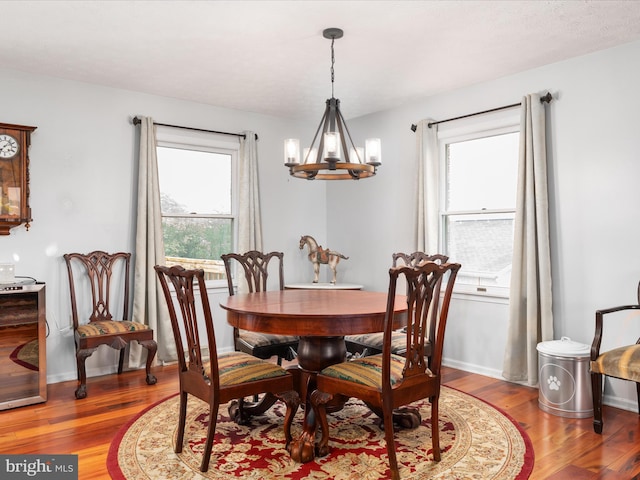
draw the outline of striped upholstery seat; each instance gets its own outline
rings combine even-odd
[[[640,309],[640,282],[637,284],[637,303],[596,310],[595,317],[595,333],[591,347],[590,364],[593,407],[593,426],[596,433],[601,434],[603,429],[602,409],[603,399],[604,375],[636,383],[636,394],[639,410],[640,406],[640,338],[634,344],[614,348],[608,351],[601,352],[601,347],[605,338],[605,323],[611,326],[607,327],[609,341],[615,339],[616,344],[631,342],[631,338],[636,339],[635,325],[631,334],[625,332],[627,327],[626,322],[633,316],[635,321],[639,318],[637,314]],[[621,340],[625,335],[629,335],[626,340]],[[627,315],[620,314],[627,311]],[[620,323],[623,318],[625,324]],[[609,320],[604,322],[605,317]]]
[[[275,364],[267,362],[245,353],[241,352],[231,352],[231,353],[219,355],[218,360],[219,378],[221,387],[231,385],[238,385],[243,383],[278,377],[287,375],[286,370]],[[210,365],[207,361],[205,365],[205,374],[210,378]]]
[[[344,337],[353,350],[354,344],[370,350],[370,354],[382,353],[384,335],[383,331],[371,334],[351,335]],[[391,345],[391,353],[402,356],[406,355],[406,334],[401,331],[392,332]],[[431,342],[425,339],[425,356],[430,357],[432,353]]]
[[[384,333],[382,332],[377,332],[377,333],[350,335],[345,338],[349,350],[361,349],[368,349],[371,355],[382,352]],[[404,355],[406,352],[406,335],[399,331],[392,333],[391,346],[391,352],[398,355]]]
[[[626,380],[630,380],[636,382],[640,382],[640,345],[634,344],[635,345],[621,347],[608,351],[598,356],[596,360],[590,362],[591,372],[598,373]]]
[[[270,346],[271,345],[278,345],[286,343],[298,344],[299,338],[295,336],[279,335],[274,335],[257,332],[253,332],[245,330],[240,330],[239,341],[245,342],[253,348]]]
[[[129,321],[96,321],[83,325],[79,325],[77,329],[77,335],[81,337],[88,337],[122,333],[136,331],[148,330],[149,326],[137,322]]]
[[[327,367],[320,373],[323,375],[357,383],[371,387],[381,389],[382,387],[382,365],[383,359],[382,354],[378,354],[361,358]],[[394,385],[402,380],[405,361],[403,357],[396,355],[392,355],[391,360],[391,384]]]

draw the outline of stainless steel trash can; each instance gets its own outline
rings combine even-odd
[[[589,370],[590,352],[590,346],[573,341],[566,336],[559,340],[542,342],[537,345],[539,374],[539,408],[546,412],[563,417],[574,418],[586,418],[593,415],[590,374]]]

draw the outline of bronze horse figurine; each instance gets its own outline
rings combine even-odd
[[[320,264],[327,264],[332,271],[332,279],[331,284],[336,284],[336,269],[337,265],[341,259],[347,259],[350,257],[347,257],[338,252],[328,249],[324,249],[318,245],[314,238],[308,235],[303,235],[300,240],[299,247],[302,250],[306,244],[309,251],[308,258],[313,263],[314,273],[314,278],[313,283],[318,283]]]

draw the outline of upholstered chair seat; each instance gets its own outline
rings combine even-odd
[[[239,351],[248,351],[245,349],[251,349],[251,351],[263,349],[268,349],[268,347],[278,347],[284,344],[289,344],[292,346],[297,346],[299,339],[297,336],[280,335],[275,335],[249,331],[245,330],[241,330],[236,342],[239,346],[243,344],[247,347],[239,347]],[[284,358],[288,360],[294,359],[285,353],[279,358]],[[286,353],[291,351],[285,350]]]
[[[286,371],[281,367],[273,363],[267,362],[245,353],[241,352],[231,352],[226,354],[222,354],[218,356],[218,365],[220,386],[237,385],[271,378],[282,377],[288,375]],[[211,369],[210,362],[204,363],[205,376],[211,377]]]
[[[595,317],[595,332],[590,355],[590,364],[594,418],[593,422],[594,432],[601,434],[603,429],[602,411],[603,389],[603,375],[629,381],[636,382],[636,394],[640,414],[640,339],[636,340],[635,344],[614,347],[610,351],[600,352],[604,334],[604,319],[607,317],[608,331],[615,332],[615,336],[609,333],[609,342],[618,339],[617,343],[628,343],[630,339],[618,340],[624,337],[624,325],[628,320],[629,316],[618,314],[623,311],[629,314],[631,310],[640,310],[640,281],[637,288],[637,304],[624,305],[605,309],[597,310]],[[632,316],[637,319],[637,315]]]
[[[88,337],[106,335],[137,331],[148,330],[149,326],[137,322],[129,321],[121,321],[117,322],[113,321],[95,321],[89,324],[81,325],[77,328],[77,334],[81,337]]]
[[[325,376],[356,383],[375,388],[382,389],[382,370],[383,358],[382,354],[378,354],[355,359],[351,361],[333,365],[322,370],[321,374]],[[392,386],[402,381],[403,377],[403,371],[405,364],[405,357],[391,354],[390,382]]]
[[[348,341],[352,345],[352,349],[358,351],[364,351],[365,348],[370,355],[381,353],[382,351],[384,336],[384,332],[376,332],[378,333],[355,335],[348,336]],[[391,353],[402,356],[406,355],[406,332],[400,331],[392,332],[391,341]],[[431,355],[431,341],[425,341],[425,355],[430,358]],[[360,346],[361,348],[357,347],[353,348],[354,344]]]
[[[590,362],[591,372],[631,381],[640,382],[640,345],[634,344],[635,345],[621,347],[608,351],[599,355],[596,360]]]

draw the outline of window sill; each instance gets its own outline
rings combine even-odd
[[[474,285],[457,284],[454,288],[453,296],[456,298],[480,302],[488,303],[509,304],[509,289],[502,287],[485,287]]]
[[[228,285],[226,280],[222,281],[218,280],[205,280],[206,287],[208,292],[213,293],[223,293],[223,292],[228,294]]]

